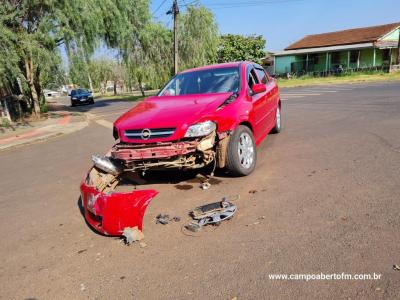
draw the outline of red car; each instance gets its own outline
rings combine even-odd
[[[122,161],[130,170],[142,170],[154,168],[200,168],[214,161],[218,167],[225,167],[235,175],[247,175],[254,170],[256,163],[256,148],[270,131],[278,133],[281,128],[281,105],[278,87],[275,80],[269,77],[261,66],[250,62],[236,62],[191,69],[178,74],[155,96],[148,98],[116,120],[114,124],[114,137],[121,141],[112,148],[111,154],[114,159]]]
[[[212,164],[216,167],[228,169],[233,175],[240,176],[251,174],[256,165],[256,148],[270,132],[278,133],[281,129],[281,104],[278,87],[275,80],[269,77],[262,67],[252,62],[235,62],[192,69],[179,73],[155,96],[149,97],[124,114],[115,121],[113,133],[117,141],[103,161],[98,158],[94,167],[81,185],[82,196],[88,222],[99,231],[111,234],[120,234],[124,227],[135,225],[141,228],[144,210],[156,191],[136,191],[131,193],[142,193],[128,197],[126,194],[111,193],[114,187],[118,184],[118,180],[128,173],[157,169],[177,168],[182,169],[196,169]],[[135,222],[123,220],[118,215],[118,220],[114,220],[117,213],[125,215],[138,215]],[[111,198],[130,199],[125,206],[120,201],[117,207]],[[109,210],[104,203],[114,203]],[[107,210],[109,216],[106,223],[104,216]],[[141,204],[135,206],[135,198]],[[108,224],[109,229],[104,228],[104,223]],[[138,206],[141,213],[137,214]],[[117,209],[115,213],[108,212]]]

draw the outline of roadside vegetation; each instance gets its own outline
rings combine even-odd
[[[136,89],[145,95],[145,90],[158,89],[173,75],[173,33],[171,28],[154,21],[150,7],[150,0],[81,0],[69,1],[47,0],[4,0],[0,6],[0,98],[8,97],[8,105],[1,104],[11,110],[19,111],[18,116],[32,114],[37,116],[48,110],[43,89],[57,90],[63,85],[86,88],[104,95],[109,89],[108,83],[113,82],[112,94],[131,92]],[[179,63],[180,70],[213,63],[237,60],[248,60],[259,61],[264,55],[265,40],[260,36],[220,35],[213,13],[206,8],[193,2],[180,12],[178,33]],[[99,48],[109,50],[114,54],[94,59],[94,54]]]
[[[97,100],[106,100],[125,101],[133,101],[133,102],[142,100],[146,97],[154,95],[154,93],[150,93],[146,92],[145,96],[139,95],[132,95],[131,93],[127,93],[114,95],[107,95],[95,94],[96,101]]]
[[[389,73],[383,72],[370,72],[366,73],[352,73],[334,76],[320,77],[304,76],[296,78],[286,79],[278,79],[279,87],[294,87],[314,85],[336,84],[355,83],[363,82],[386,81],[391,81],[400,80],[400,72]]]

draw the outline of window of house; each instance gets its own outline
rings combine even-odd
[[[382,60],[385,61],[385,62],[390,60],[390,50],[388,49],[383,49],[382,52]]]
[[[331,60],[332,64],[340,64],[340,52],[332,52]]]
[[[359,51],[358,50],[354,50],[350,52],[350,63],[357,63],[358,59],[358,55]]]

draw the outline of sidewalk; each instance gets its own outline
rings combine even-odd
[[[71,112],[60,110],[49,111],[47,119],[28,122],[25,124],[20,124],[12,128],[7,129],[1,128],[0,135],[0,151],[9,148],[32,143],[45,140],[49,138],[73,132],[81,129],[87,126],[88,122],[85,115],[81,113]]]

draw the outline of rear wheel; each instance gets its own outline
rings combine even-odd
[[[274,128],[270,131],[275,134],[280,132],[281,130],[281,110],[279,105],[278,104],[276,112],[276,116],[275,120],[276,119]]]
[[[238,176],[245,176],[249,174],[254,170],[256,163],[257,156],[256,152],[256,148],[253,135],[250,129],[244,125],[240,125],[234,132],[231,136],[228,146],[227,153],[227,168],[233,175]]]

